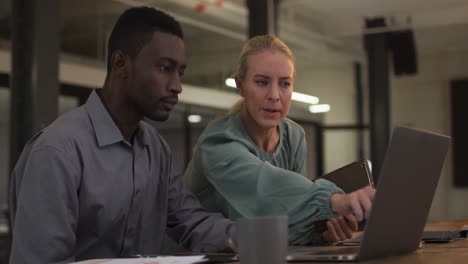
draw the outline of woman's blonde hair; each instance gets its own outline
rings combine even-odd
[[[246,42],[241,50],[237,72],[236,74],[236,78],[242,80],[245,76],[248,70],[248,65],[247,61],[249,56],[256,53],[267,50],[276,51],[282,52],[284,54],[290,59],[293,65],[293,77],[294,79],[296,74],[295,63],[295,57],[287,45],[281,40],[277,37],[272,35],[260,35],[262,36],[257,36],[250,39]],[[243,106],[244,102],[244,98],[242,98],[234,104],[229,111],[228,114],[231,114],[239,112]]]

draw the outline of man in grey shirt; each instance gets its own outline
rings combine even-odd
[[[14,169],[10,193],[12,214],[13,237],[10,263],[62,263],[94,258],[115,258],[138,254],[159,254],[166,228],[175,240],[188,249],[196,251],[215,251],[227,248],[225,230],[231,223],[220,215],[207,212],[183,186],[181,176],[174,167],[171,151],[164,140],[153,127],[142,121],[143,117],[158,121],[166,121],[177,100],[177,95],[182,91],[180,79],[185,69],[185,53],[182,31],[178,22],[163,12],[146,7],[128,9],[120,16],[110,36],[107,74],[103,89],[93,91],[85,105],[60,117],[56,121],[33,137],[25,147]]]

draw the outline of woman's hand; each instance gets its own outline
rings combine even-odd
[[[331,206],[333,211],[338,213],[343,216],[347,217],[350,215],[354,215],[358,221],[362,221],[364,218],[368,218],[370,213],[375,194],[375,190],[372,186],[368,186],[348,194],[335,194],[331,196]]]
[[[327,220],[326,225],[326,230],[322,233],[324,240],[330,243],[335,243],[347,239],[352,238],[352,234],[358,230],[358,223],[356,219],[353,215],[349,215],[345,217],[341,216],[337,218],[332,218]]]

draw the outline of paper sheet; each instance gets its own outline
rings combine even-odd
[[[206,260],[203,255],[199,255],[195,256],[170,256],[151,258],[138,258],[116,259],[99,259],[76,262],[73,264],[182,264],[201,263]]]

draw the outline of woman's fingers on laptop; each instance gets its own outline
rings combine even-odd
[[[336,242],[333,238],[330,231],[329,232],[327,227],[327,230],[322,233],[322,236],[324,240],[325,241],[329,243],[334,243]]]
[[[332,243],[334,243],[343,240],[341,237],[343,236],[343,235],[339,226],[339,224],[337,224],[337,222],[332,219],[329,219],[327,222],[326,227],[327,225],[327,229],[324,233],[324,238],[327,242]]]
[[[352,227],[353,224],[349,224],[348,220],[343,217],[337,217],[339,218],[334,218],[328,219],[327,223],[326,224],[327,228],[325,232],[323,234],[324,239],[328,242],[332,243],[344,240],[352,237],[353,231]]]
[[[351,214],[347,214],[349,215],[345,215],[344,218],[350,228],[351,228],[352,232],[357,232],[359,228],[358,223],[358,222],[355,216]]]
[[[343,237],[343,233],[340,227],[338,221],[337,223],[336,219],[329,219],[327,222],[327,226],[334,240],[329,242],[336,242],[342,240],[341,238]]]
[[[337,242],[337,239],[336,234],[334,230],[331,230],[334,228],[329,226],[332,225],[332,224],[327,221],[326,224],[326,229],[322,234],[323,239],[327,242],[329,243],[333,243]]]
[[[353,232],[357,231],[357,228],[355,229],[354,227],[356,226],[357,227],[357,220],[355,223],[348,221],[345,217],[341,216],[338,218],[337,219],[338,221],[344,234],[344,239],[352,238]]]

